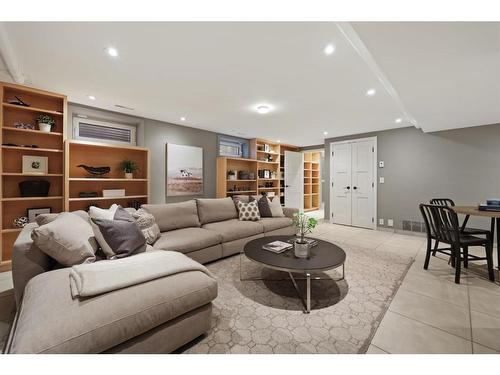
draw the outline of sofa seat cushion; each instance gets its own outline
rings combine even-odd
[[[203,225],[203,228],[217,233],[222,236],[222,242],[227,242],[240,239],[258,234],[263,233],[264,229],[262,224],[260,222],[244,221],[240,221],[237,219],[232,219],[224,221],[221,222],[211,223]]]
[[[100,353],[184,314],[209,303],[217,296],[217,282],[206,274],[199,271],[183,272],[110,292],[94,297],[83,299],[72,299],[69,284],[69,268],[44,273],[33,278],[27,285],[21,307],[17,317],[17,325],[11,335],[7,348],[9,353]]]
[[[291,219],[290,218],[282,217],[264,217],[266,218],[261,218],[260,222],[263,226],[264,228],[264,232],[267,232],[287,227],[292,225]]]
[[[222,239],[221,234],[201,228],[184,228],[161,233],[160,239],[155,242],[154,247],[156,249],[162,250],[177,251],[183,253],[187,253],[216,245],[221,243]]]

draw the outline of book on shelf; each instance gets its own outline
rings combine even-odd
[[[276,253],[281,253],[292,248],[294,246],[290,243],[281,241],[274,241],[272,242],[262,246],[262,249],[270,251]]]

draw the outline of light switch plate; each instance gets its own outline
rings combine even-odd
[[[379,161],[379,168],[384,168],[384,161]]]
[[[389,219],[387,220],[387,224],[389,227],[393,227],[394,223],[393,224],[393,219]]]
[[[380,183],[383,184],[385,183],[385,178],[384,177],[380,177],[379,180]]]
[[[379,225],[384,225],[384,219],[380,218],[382,219],[379,219]]]

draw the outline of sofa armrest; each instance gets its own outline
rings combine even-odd
[[[300,209],[296,208],[283,207],[283,212],[285,216],[292,219],[294,214],[299,212],[299,210]]]
[[[52,263],[52,259],[35,246],[31,238],[31,233],[33,229],[37,227],[37,223],[30,223],[23,228],[14,244],[12,252],[12,273],[16,305],[19,306],[26,285],[33,277],[50,270]]]

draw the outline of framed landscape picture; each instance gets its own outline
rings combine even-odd
[[[203,184],[203,149],[200,147],[180,145],[171,144],[167,143],[166,147],[167,161],[167,169],[166,174],[167,178],[166,187],[166,196],[189,196],[202,195],[204,187]]]

